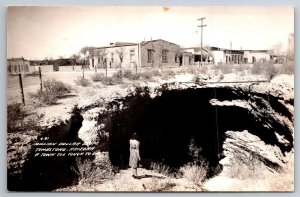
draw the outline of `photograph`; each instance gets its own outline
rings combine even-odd
[[[290,6],[71,6],[6,6],[7,76],[6,102],[7,106],[7,186],[7,192],[140,192],[147,193],[154,192],[295,192],[294,152],[294,81],[294,7]]]

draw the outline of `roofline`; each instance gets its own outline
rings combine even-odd
[[[134,43],[132,44],[128,44],[113,46],[107,46],[99,47],[95,47],[92,49],[97,49],[110,48],[122,47],[129,46],[133,46],[138,45],[138,43]]]
[[[144,41],[139,43],[142,45],[142,46],[150,42],[155,42],[160,40],[163,41],[176,45],[181,46],[172,42],[167,41],[162,39],[154,39],[156,40]]]

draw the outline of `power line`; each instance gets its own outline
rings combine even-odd
[[[203,27],[208,26],[203,24],[203,20],[207,18],[205,17],[201,17],[203,18],[199,18],[198,21],[201,20],[201,25],[197,26],[200,27],[201,27],[201,57],[200,61],[201,59],[201,63],[202,65],[203,53],[202,54],[203,47]]]

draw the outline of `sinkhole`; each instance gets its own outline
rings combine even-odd
[[[293,138],[292,133],[287,125],[279,121],[272,113],[276,113],[292,121],[292,114],[281,100],[272,95],[252,92],[250,93],[244,89],[231,87],[209,87],[178,89],[169,89],[166,85],[157,90],[158,94],[154,97],[148,87],[136,87],[135,91],[122,98],[116,98],[104,104],[105,110],[99,113],[97,120],[99,125],[104,125],[101,131],[105,131],[109,136],[106,141],[98,140],[99,146],[99,151],[108,151],[111,162],[114,166],[123,169],[129,168],[129,140],[133,133],[137,133],[140,141],[140,152],[143,167],[149,169],[152,162],[160,162],[171,167],[173,171],[177,171],[183,165],[193,161],[189,148],[191,143],[200,150],[199,159],[205,160],[209,166],[208,176],[215,176],[222,168],[218,162],[223,158],[223,144],[226,139],[226,131],[247,131],[252,134],[259,137],[264,143],[279,147],[283,154],[290,151],[293,147]],[[36,158],[30,153],[20,176],[8,172],[8,191],[48,191],[76,184],[79,176],[71,169],[76,164],[75,157],[62,157]],[[49,136],[53,142],[83,142],[78,136],[78,132],[82,125],[83,119],[82,113],[89,108],[80,111],[75,109],[72,116],[68,123],[63,123],[46,130],[43,136]],[[228,105],[220,104],[224,101],[232,102],[241,101],[248,104],[250,108],[237,105]],[[271,168],[278,168],[277,164],[265,159],[264,163]],[[278,140],[274,131],[284,138],[287,143]],[[94,160],[93,156],[84,158]],[[286,101],[292,103],[294,101]]]
[[[108,123],[106,118],[99,116],[99,122],[106,124],[106,131],[110,133],[109,144],[109,151],[111,162],[116,165],[122,168],[128,168],[129,152],[129,139],[133,133],[137,133],[140,140],[140,154],[142,159],[142,163],[145,168],[149,168],[151,162],[161,162],[171,167],[176,171],[181,166],[193,160],[191,156],[189,147],[192,141],[201,151],[199,156],[204,160],[208,162],[210,168],[209,177],[218,172],[220,159],[222,159],[223,143],[226,138],[225,131],[241,131],[246,130],[252,134],[257,136],[267,144],[278,146],[283,153],[290,151],[293,146],[293,138],[289,129],[286,125],[277,121],[275,117],[268,113],[268,109],[272,108],[276,112],[291,119],[292,115],[283,104],[279,102],[277,98],[271,95],[256,93],[250,93],[241,89],[225,87],[219,87],[217,88],[193,88],[168,90],[167,88],[163,88],[160,95],[153,98],[150,96],[148,88],[140,89],[133,94],[121,99],[117,99],[110,103],[109,107],[118,109],[111,113]],[[246,103],[250,103],[251,109],[233,105],[231,106],[213,104],[214,99],[220,102],[225,101],[243,101]],[[289,141],[289,145],[283,144],[279,142],[275,134],[275,130],[282,135]],[[273,168],[279,167],[270,161],[263,162]]]
[[[48,148],[53,146],[37,146],[33,147],[33,145],[30,151],[24,164],[21,174],[16,174],[8,171],[7,182],[7,186],[9,191],[50,191],[62,187],[66,187],[76,183],[78,176],[72,168],[75,166],[75,157],[36,157],[34,149],[39,148]],[[47,143],[64,142],[69,143],[76,142],[80,143],[84,142],[78,137],[78,132],[82,125],[83,118],[78,109],[74,108],[70,120],[65,123],[61,123],[51,128],[47,129],[40,135],[36,141],[32,142],[32,144],[36,142],[44,142],[40,140],[45,137],[48,137]],[[60,148],[67,148],[67,146],[60,146]],[[90,156],[85,159],[92,159]]]

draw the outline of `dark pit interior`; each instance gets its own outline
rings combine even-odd
[[[201,149],[201,155],[208,163],[211,170],[209,175],[213,176],[218,165],[223,150],[222,146],[225,139],[225,132],[229,130],[236,131],[240,131],[247,130],[251,133],[260,137],[265,143],[278,146],[283,152],[291,150],[293,139],[289,130],[286,126],[279,123],[272,116],[265,114],[259,114],[255,116],[246,109],[235,106],[215,106],[210,104],[210,99],[217,99],[220,101],[237,99],[255,102],[259,102],[258,107],[253,105],[253,110],[259,111],[267,107],[264,103],[269,101],[270,94],[265,98],[260,95],[253,94],[251,95],[240,90],[229,88],[203,88],[197,89],[192,88],[183,90],[163,90],[161,96],[158,96],[153,99],[149,96],[147,89],[141,90],[137,90],[138,93],[111,103],[111,107],[114,106],[119,107],[121,102],[126,109],[121,109],[111,115],[111,123],[106,128],[110,134],[110,145],[109,152],[112,163],[122,168],[128,168],[129,152],[129,140],[134,131],[138,134],[141,142],[140,151],[144,167],[149,168],[149,161],[162,162],[167,165],[171,166],[174,170],[187,163],[192,161],[188,147],[192,139],[195,141],[195,145]],[[290,142],[290,146],[282,145],[277,139],[273,130],[279,131]],[[277,110],[282,110],[282,105],[278,103],[278,99],[272,98],[272,105],[279,106]],[[276,168],[276,164],[266,161],[271,167]],[[269,128],[265,127],[266,124],[272,125]]]
[[[75,162],[75,157],[35,157],[35,148],[50,148],[53,146],[32,146],[31,152],[28,155],[27,161],[25,163],[21,175],[17,174],[13,174],[8,171],[8,190],[13,191],[50,191],[62,187],[66,187],[71,185],[77,182],[78,176],[72,168],[76,167]],[[35,142],[46,142],[41,139],[49,136],[49,140],[47,142],[64,142],[68,143],[73,142],[83,142],[78,136],[78,132],[82,125],[83,118],[78,109],[74,107],[74,110],[70,120],[66,123],[62,123],[51,128],[46,130]],[[67,148],[67,146],[60,146],[60,148]],[[91,157],[87,157],[84,159],[91,159]]]

